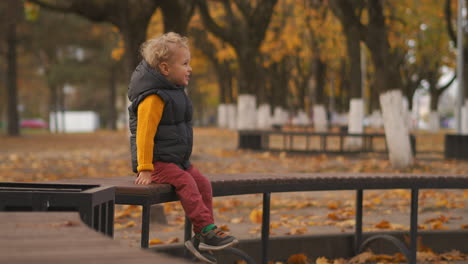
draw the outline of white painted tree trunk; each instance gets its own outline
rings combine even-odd
[[[400,90],[391,90],[380,95],[380,102],[382,110],[386,138],[391,165],[397,168],[404,168],[413,165],[413,154],[411,148],[408,129],[403,106],[403,98]]]
[[[316,132],[326,132],[328,129],[328,122],[326,112],[324,105],[315,105],[313,108],[313,120],[315,131]]]
[[[466,100],[464,106],[462,107],[461,116],[461,131],[463,135],[468,135],[468,100]]]
[[[407,126],[409,132],[414,130],[414,127],[413,127],[411,114],[409,108],[409,103],[407,98],[403,96],[402,97],[402,105],[403,111],[402,109],[403,116]]]
[[[226,105],[227,119],[227,128],[231,129],[232,130],[236,130],[237,128],[237,106],[234,104],[228,104]]]
[[[273,123],[275,125],[283,125],[287,123],[288,119],[288,113],[281,107],[278,106],[274,108]]]
[[[370,126],[373,128],[378,129],[383,127],[383,121],[381,112],[378,110],[374,110],[371,115],[370,120]]]
[[[438,132],[440,129],[440,124],[439,115],[437,111],[431,111],[429,115],[429,131],[434,132]]]
[[[255,95],[246,94],[238,95],[237,116],[237,129],[241,130],[248,129],[255,129],[256,127],[257,110],[256,103],[256,99]]]
[[[293,118],[292,123],[294,125],[309,125],[310,123],[309,117],[307,115],[304,111],[299,111],[297,115]]]
[[[272,120],[271,113],[271,106],[268,104],[263,104],[259,106],[257,113],[257,128],[260,129],[270,129],[271,127]]]
[[[363,132],[364,110],[364,106],[362,98],[353,98],[350,102],[350,109],[348,125],[348,133],[355,134],[362,134]],[[348,150],[357,150],[362,149],[362,137],[347,137],[345,143],[345,148]]]
[[[227,104],[220,104],[218,105],[217,116],[217,121],[218,127],[223,128],[227,128],[228,126]]]

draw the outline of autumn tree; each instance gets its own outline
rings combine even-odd
[[[361,51],[360,45],[361,41],[361,35],[360,31],[362,26],[360,22],[365,6],[363,1],[355,1],[355,4],[350,3],[350,1],[345,1],[341,2],[337,1],[331,1],[329,2],[331,9],[336,17],[340,20],[346,40],[346,45],[347,55],[350,67],[348,67],[349,71],[348,75],[350,87],[350,98],[361,98],[361,88],[362,84],[361,75],[361,61],[360,57]]]
[[[259,94],[259,89],[262,90],[261,69],[262,68],[260,52],[260,47],[267,31],[273,11],[275,5],[278,0],[261,0],[254,2],[244,0],[226,1],[222,1],[222,5],[225,17],[225,19],[221,22],[214,19],[209,7],[207,0],[199,0],[197,1],[202,19],[206,29],[224,41],[230,44],[235,50],[239,64],[239,93],[255,94]],[[213,5],[216,2],[209,2]]]
[[[199,49],[208,59],[213,66],[213,70],[215,71],[219,89],[219,104],[230,104],[234,103],[234,90],[233,84],[235,76],[233,65],[235,62],[235,58],[220,55],[221,51],[225,49],[229,49],[226,44],[210,36],[208,32],[201,28],[192,26],[189,30],[189,35],[193,40],[195,47]]]

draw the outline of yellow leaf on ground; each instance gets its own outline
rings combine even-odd
[[[329,263],[328,259],[324,257],[321,257],[316,259],[316,264],[329,264]]]
[[[301,227],[303,228],[293,228],[287,233],[285,234],[288,235],[298,235],[306,233],[308,231],[307,228]]]
[[[132,227],[136,225],[137,224],[133,221],[131,221],[127,222],[124,226],[126,228]]]
[[[261,224],[262,222],[262,210],[257,209],[253,209],[255,210],[252,210],[249,217],[252,222],[256,224]]]
[[[335,259],[333,262],[333,264],[346,264],[347,262],[345,259],[341,258],[339,259]]]
[[[230,222],[234,224],[238,224],[243,222],[244,219],[240,217],[239,218],[235,218],[231,219],[231,221]]]
[[[295,254],[290,256],[287,261],[287,264],[309,264],[311,263],[307,256],[303,254]]]
[[[169,244],[175,243],[179,242],[179,238],[177,237],[173,237],[169,239],[164,243]]]
[[[370,252],[364,252],[352,258],[348,261],[348,264],[358,264],[365,263],[374,255]]]
[[[222,225],[218,227],[223,231],[227,231],[225,232],[230,231],[229,227],[227,225]]]
[[[328,208],[332,210],[334,210],[338,209],[339,205],[338,202],[334,201],[330,201],[327,205]]]
[[[432,224],[431,228],[437,230],[445,230],[449,229],[448,227],[443,225],[443,222],[439,221],[433,223]]]
[[[155,245],[164,244],[164,242],[159,239],[152,239],[150,240],[149,241],[149,245]]]
[[[391,228],[391,224],[387,221],[386,220],[382,220],[382,221],[374,226],[377,228],[383,229],[387,229]]]

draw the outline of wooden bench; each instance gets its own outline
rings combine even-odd
[[[418,194],[420,189],[468,189],[468,175],[412,174],[384,173],[379,174],[361,173],[356,174],[338,173],[248,173],[244,174],[211,174],[207,175],[213,185],[213,196],[222,196],[263,193],[262,244],[262,263],[268,263],[268,251],[270,216],[270,197],[273,192],[287,192],[337,190],[356,190],[356,216],[355,239],[355,250],[356,254],[363,250],[367,244],[376,239],[385,239],[397,245],[407,257],[410,263],[416,263],[416,244],[418,216]],[[406,247],[402,242],[387,236],[372,237],[362,242],[363,191],[372,189],[411,189],[410,248]],[[65,181],[71,183],[82,183],[114,186],[116,190],[116,204],[143,205],[141,246],[144,248],[148,247],[150,210],[151,205],[174,201],[178,200],[172,186],[162,184],[134,185],[135,176],[122,177],[77,179]],[[190,238],[191,231],[190,225],[186,225],[186,232],[185,239]]]
[[[140,249],[127,247],[88,227],[81,221],[78,213],[70,212],[0,212],[0,263],[11,264],[20,264],[43,263],[52,264],[56,263],[79,264],[84,263],[117,264],[137,263],[142,264],[164,263],[173,264],[187,264],[191,262],[161,254],[146,252]]]
[[[387,147],[384,133],[349,133],[327,132],[307,132],[285,131],[263,130],[239,130],[239,149],[247,149],[269,151],[283,151],[303,153],[316,153],[339,154],[357,153],[370,152],[387,153]],[[348,138],[360,138],[362,141],[362,147],[359,149],[345,149],[345,140]],[[282,147],[274,147],[271,143],[273,135],[282,137]],[[384,142],[384,149],[379,149],[375,148],[374,140],[379,139]],[[416,138],[411,134],[410,139],[412,146],[413,153],[416,153]],[[300,148],[296,147],[294,142],[297,142],[298,138],[305,138],[305,144]],[[338,146],[333,148],[330,147],[329,140],[331,138],[337,138],[338,142]],[[311,143],[318,138],[319,145],[318,148],[312,148]]]

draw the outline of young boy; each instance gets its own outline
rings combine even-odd
[[[143,59],[133,72],[128,91],[128,96],[131,103],[129,110],[130,119],[132,166],[137,175],[136,184],[165,183],[173,185],[186,214],[192,222],[195,235],[191,241],[187,241],[185,245],[196,257],[208,263],[216,263],[216,259],[211,254],[210,250],[220,250],[238,243],[236,238],[226,234],[214,225],[212,202],[212,194],[211,183],[189,161],[192,150],[193,139],[192,118],[192,105],[184,90],[188,84],[192,70],[190,66],[190,54],[187,39],[175,33],[171,32],[149,40],[142,45],[141,52]]]

